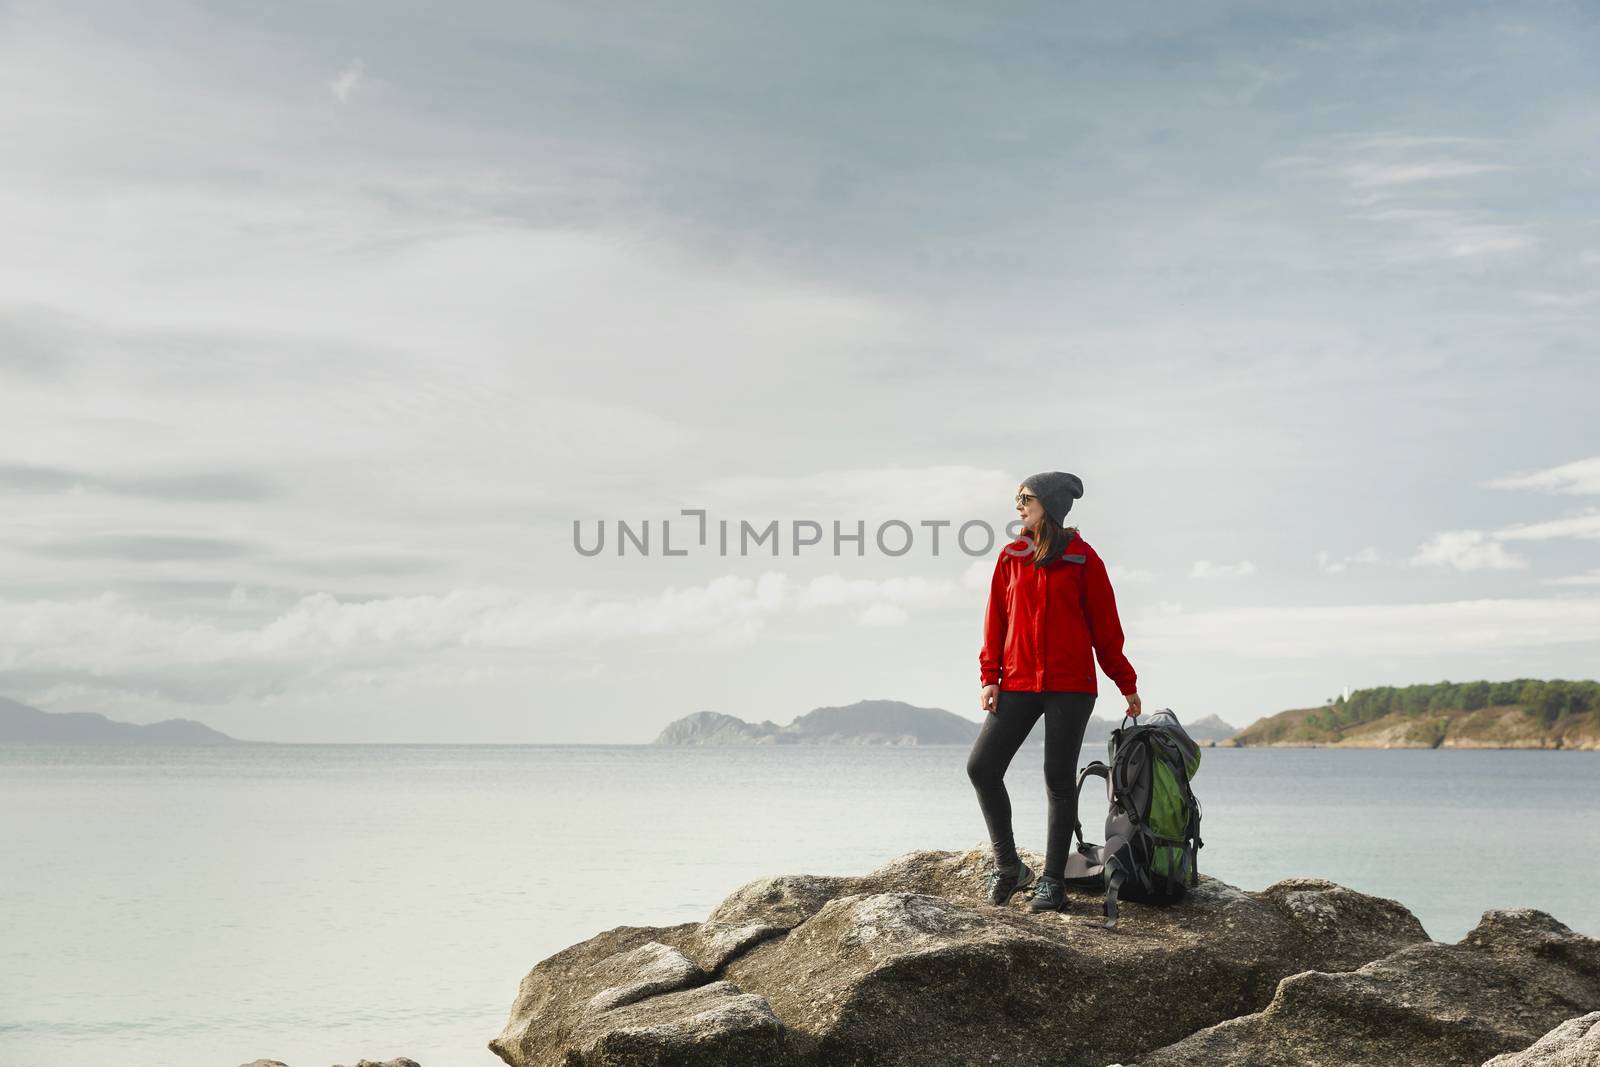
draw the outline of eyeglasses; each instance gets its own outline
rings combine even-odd
[[[1024,506],[1038,498],[1032,494],[1023,493],[1016,496],[1014,501],[1020,506]]]

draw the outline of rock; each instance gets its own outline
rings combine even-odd
[[[240,1067],[289,1067],[280,1061],[264,1059],[259,1059],[245,1064],[241,1064]]]
[[[837,877],[793,875],[759,879],[742,887],[726,898],[695,931],[692,949],[699,965],[709,972],[718,973],[730,961],[760,941],[786,933],[818,911],[827,901],[849,889],[852,879]]]
[[[1499,1055],[1485,1063],[1482,1067],[1600,1067],[1600,1010],[1566,1021],[1523,1051]]]
[[[1169,1067],[1199,1063],[1221,1067],[1320,1067],[1353,1063],[1415,1067],[1476,1067],[1497,1054],[1524,1048],[1560,1021],[1600,1004],[1600,941],[1579,935],[1545,913],[1529,909],[1486,911],[1477,927],[1456,944],[1414,944],[1342,974],[1318,967],[1284,978],[1265,1010],[1219,1023],[1135,1060],[1139,1067]]]
[[[606,1064],[647,1063],[661,1067],[748,1067],[755,1064],[784,1064],[792,1061],[784,1036],[784,1027],[762,996],[741,992],[731,981],[715,981],[708,984],[677,989],[641,1002],[633,1002],[620,1008],[585,1013],[565,1040],[565,1063]]]
[[[625,1067],[632,1065],[815,1065],[858,1062],[890,1066],[1035,1062],[1096,1067],[1177,1042],[1190,1033],[1268,1006],[1281,979],[1309,970],[1349,970],[1409,946],[1430,944],[1420,924],[1402,905],[1319,880],[1295,879],[1249,893],[1205,876],[1182,903],[1168,908],[1125,903],[1117,931],[1102,928],[1098,896],[1072,894],[1063,913],[1031,913],[1024,893],[998,908],[983,898],[990,851],[986,843],[968,852],[918,851],[856,878],[792,875],[755,880],[731,894],[702,922],[662,928],[617,927],[539,962],[523,979],[507,1025],[488,1047],[512,1066]],[[1042,855],[1024,851],[1031,867],[1042,869]]]

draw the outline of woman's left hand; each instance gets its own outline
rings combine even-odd
[[[1126,714],[1128,717],[1137,718],[1140,714],[1142,709],[1140,695],[1136,692],[1125,695],[1128,702],[1128,708]]]

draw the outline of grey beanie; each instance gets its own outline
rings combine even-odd
[[[1036,495],[1047,513],[1058,525],[1065,526],[1067,516],[1075,499],[1083,496],[1083,484],[1077,476],[1063,472],[1046,472],[1029,476],[1022,484]]]

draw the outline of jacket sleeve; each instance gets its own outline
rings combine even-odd
[[[1101,669],[1115,683],[1122,694],[1127,695],[1137,691],[1137,674],[1123,652],[1124,636],[1106,566],[1097,553],[1089,552],[1085,577],[1085,618],[1090,630],[1092,643]]]
[[[979,654],[980,670],[980,685],[996,684],[1000,677],[1007,626],[1007,582],[1005,568],[1006,557],[1003,551],[997,559],[993,575],[985,614],[982,643]]]

